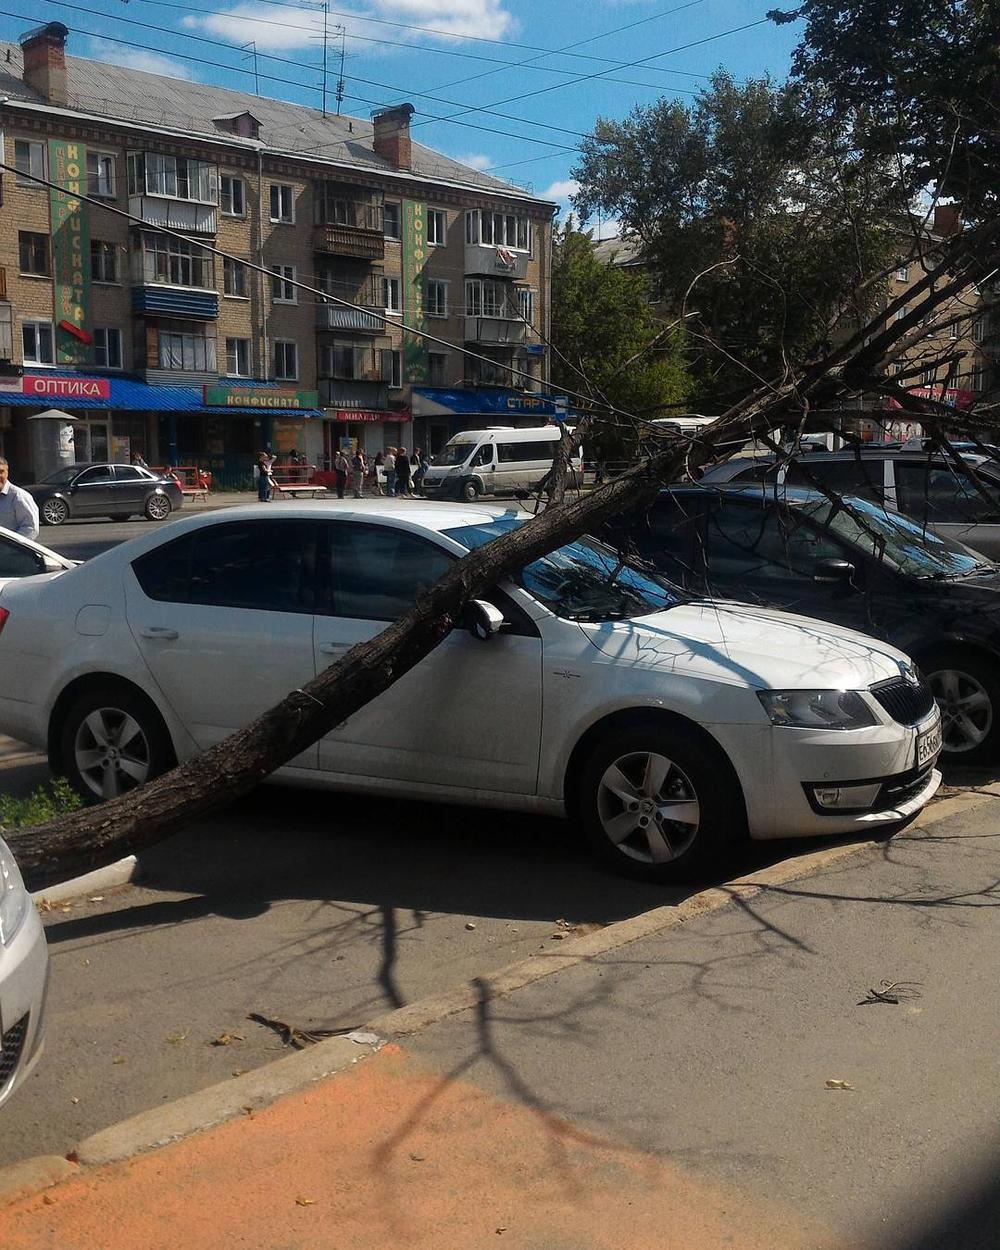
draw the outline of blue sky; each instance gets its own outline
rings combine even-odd
[[[785,75],[800,25],[777,27],[767,22],[726,35],[761,20],[779,0],[469,0],[328,0],[328,85],[331,102],[339,70],[341,41],[346,51],[344,112],[366,117],[379,104],[410,100],[416,107],[414,137],[428,145],[565,203],[572,189],[573,147],[598,117],[622,118],[637,104],[650,104],[661,96],[689,101],[711,71],[722,65],[739,78],[762,74]],[[0,16],[0,38],[11,39],[42,20],[60,20],[70,27],[70,53],[252,91],[252,57],[240,46],[255,40],[261,93],[320,107],[324,18],[321,6],[300,0],[85,0],[80,4],[9,0],[6,10],[31,15],[23,20]]]

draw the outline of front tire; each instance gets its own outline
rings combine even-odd
[[[163,521],[168,517],[171,511],[171,502],[165,495],[157,494],[152,494],[147,499],[144,506],[144,514],[147,520],[154,521]]]
[[[921,663],[921,667],[941,711],[943,744],[942,758],[945,763],[955,765],[971,765],[996,761],[1000,756],[1000,668],[989,660],[959,648],[940,652]]]
[[[461,499],[467,502],[474,502],[479,496],[480,492],[478,484],[473,478],[463,482],[460,493]]]
[[[45,500],[40,510],[40,518],[45,525],[57,526],[63,524],[69,516],[69,507],[63,499],[57,498]]]
[[[134,789],[169,769],[174,764],[174,754],[165,725],[153,705],[135,690],[113,686],[97,688],[82,695],[71,705],[59,729],[59,763],[71,785],[88,803],[97,803]]]
[[[722,867],[734,842],[746,826],[735,782],[728,777],[715,754],[689,733],[651,721],[603,735],[588,752],[578,768],[574,807],[591,846],[604,861],[626,875],[654,881],[682,880]]]

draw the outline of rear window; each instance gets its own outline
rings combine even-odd
[[[884,502],[884,463],[883,459],[813,460],[808,458],[790,465],[786,478],[787,485],[816,489],[817,483],[832,493],[851,495],[877,503]]]

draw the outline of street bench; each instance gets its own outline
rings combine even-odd
[[[272,480],[275,493],[291,498],[308,495],[315,498],[327,494],[327,487],[315,478],[316,465],[277,465],[272,467]]]
[[[175,466],[150,466],[150,471],[167,476],[172,476],[178,484],[184,497],[195,499],[200,498],[207,499],[212,483],[212,474],[194,465],[177,465]]]

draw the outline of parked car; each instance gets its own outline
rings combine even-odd
[[[954,463],[939,452],[931,453],[911,444],[874,446],[860,451],[814,452],[799,456],[789,464],[780,464],[772,457],[738,457],[710,469],[701,480],[708,484],[763,482],[816,489],[817,481],[830,491],[860,496],[897,510],[920,525],[967,544],[993,558],[1000,559],[1000,464],[978,454],[962,452],[980,480],[979,487],[957,469]]]
[[[836,506],[820,493],[791,487],[778,494],[760,486],[715,488],[703,485],[670,487],[643,516],[615,521],[609,531],[610,541],[633,545],[637,554],[693,592],[765,604],[863,631],[887,640],[913,657],[923,672],[943,713],[944,758],[954,763],[976,763],[1000,759],[1000,567],[978,553],[872,501],[849,497]]]
[[[584,537],[542,558],[471,606],[468,628],[457,629],[392,687],[291,760],[277,775],[351,791],[573,815],[595,848],[617,866],[652,879],[711,863],[742,828],[757,838],[844,833],[894,822],[922,807],[939,785],[940,718],[932,697],[900,650],[852,631],[753,607],[708,603],[631,564],[604,545]],[[49,585],[37,578],[0,589],[0,658],[5,676],[0,731],[47,749],[54,769],[91,800],[117,795],[220,741],[396,619],[464,553],[525,523],[527,516],[484,506],[367,500],[343,511],[304,501],[283,505],[280,514],[247,507],[194,516],[106,551]]]
[[[38,506],[42,525],[59,525],[72,517],[108,516],[114,521],[124,521],[138,513],[150,520],[162,521],[183,504],[182,489],[174,477],[158,475],[150,470],[128,464],[77,464],[59,469],[38,483],[26,486]]]
[[[0,1106],[4,1103],[23,1082],[40,1059],[43,1046],[43,1022],[48,970],[48,953],[42,925],[9,847],[0,838]]]
[[[424,494],[436,498],[473,501],[481,495],[515,494],[535,488],[551,469],[556,446],[563,432],[558,425],[519,428],[498,426],[480,430],[467,430],[455,435],[438,455],[434,456],[423,482]],[[579,447],[571,458],[570,468],[582,482],[583,466],[583,450]]]
[[[15,532],[0,528],[0,585],[10,579],[49,573],[59,573],[75,566],[78,562],[64,557],[44,546]]]

